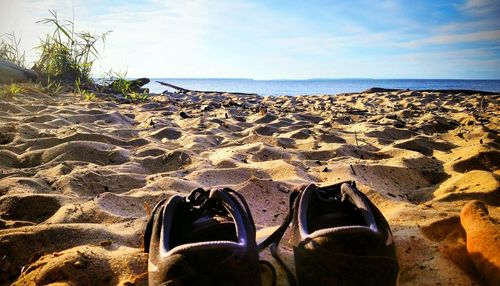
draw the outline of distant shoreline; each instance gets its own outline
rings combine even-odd
[[[465,91],[465,93],[470,93],[470,91],[482,91],[483,94],[500,92],[500,80],[449,80],[427,79],[335,79],[329,80],[325,79],[319,80],[263,80],[241,79],[213,79],[207,78],[199,79],[161,78],[151,78],[151,83],[146,86],[154,93],[161,93],[167,89],[155,81],[163,81],[189,90],[208,91],[222,91],[236,93],[248,93],[277,96],[282,95],[307,95],[324,94],[357,93],[367,90],[374,87],[386,89],[426,91]]]
[[[500,81],[500,79],[466,79],[468,78],[460,79],[432,78],[318,78],[296,79],[279,78],[271,79],[240,78],[212,77],[205,78],[201,77],[147,77],[153,80],[169,79],[174,80],[234,80],[257,81],[338,81],[351,80],[355,81],[358,80],[362,81],[367,80],[379,81],[377,80],[386,81],[405,81],[409,80],[414,81]],[[132,79],[136,77],[127,77],[127,79]]]

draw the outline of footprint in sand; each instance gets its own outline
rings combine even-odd
[[[27,221],[37,223],[41,222],[48,218],[60,208],[61,204],[60,200],[65,198],[52,195],[34,195],[18,195],[4,196],[0,197],[0,215],[3,219]]]

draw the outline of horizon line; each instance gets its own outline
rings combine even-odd
[[[328,78],[283,78],[261,79],[256,78],[234,77],[156,77],[146,77],[153,80],[158,79],[188,80],[237,80],[260,81],[312,81],[345,80],[445,80],[458,81],[462,80],[473,81],[500,81],[500,78],[387,78],[355,77]],[[126,77],[129,78],[141,78],[139,77]]]

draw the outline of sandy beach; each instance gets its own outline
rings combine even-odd
[[[265,228],[279,225],[288,211],[288,194],[311,182],[326,185],[351,179],[378,206],[390,224],[395,238],[400,266],[399,285],[484,285],[467,254],[465,233],[460,220],[460,211],[467,202],[478,199],[487,204],[491,217],[500,219],[499,95],[404,91],[307,96],[288,96],[268,97],[222,93],[195,93],[158,95],[143,103],[124,104],[106,99],[87,101],[77,94],[50,96],[26,87],[24,92],[12,98],[0,98],[0,285],[44,285],[59,282],[63,285],[145,285],[147,281],[147,254],[140,248],[148,211],[158,200],[177,193],[186,194],[194,188],[230,187],[242,194],[248,202],[262,238],[270,230]],[[294,258],[285,238],[281,245],[281,252],[290,266]],[[284,274],[279,271],[278,285],[287,285]],[[267,252],[260,256],[280,269]],[[267,273],[263,273],[264,283],[268,282]]]

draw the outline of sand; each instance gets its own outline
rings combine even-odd
[[[407,91],[290,97],[286,96],[270,97],[209,93],[170,94],[152,97],[147,103],[123,104],[110,100],[85,101],[78,95],[70,93],[52,97],[26,87],[24,93],[11,98],[0,98],[0,284],[22,285],[59,283],[64,285],[141,285],[147,282],[147,256],[141,249],[143,231],[147,220],[147,210],[159,199],[178,193],[187,194],[192,188],[226,186],[238,190],[249,202],[261,239],[270,230],[264,228],[279,225],[288,211],[289,193],[312,181],[324,185],[354,179],[360,188],[381,210],[389,222],[395,237],[400,265],[400,285],[481,285],[485,283],[467,252],[466,234],[460,220],[461,208],[471,200],[479,200],[485,203],[493,223],[500,217],[499,95],[490,95]],[[285,239],[281,246],[282,255],[289,263],[294,259]],[[261,256],[280,269],[267,252]],[[280,270],[278,285],[287,285]],[[268,273],[264,273],[264,283],[268,282]]]

